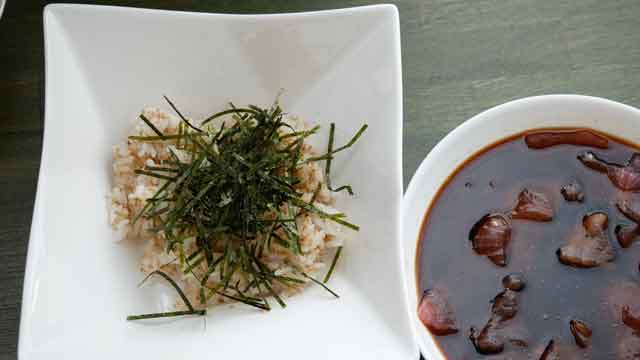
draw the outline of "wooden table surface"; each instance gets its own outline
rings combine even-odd
[[[405,0],[395,2],[401,12],[404,94],[404,181],[406,185],[425,154],[450,130],[476,113],[509,100],[532,95],[555,93],[578,93],[604,97],[640,107],[640,0]],[[9,0],[0,22],[0,334],[0,359],[16,358],[23,274],[41,150],[43,123],[43,53],[42,10],[47,1]],[[93,3],[199,11],[252,13],[313,10],[370,4],[370,1],[316,0],[137,0],[125,1],[113,0]]]

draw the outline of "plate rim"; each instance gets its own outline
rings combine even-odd
[[[260,18],[299,17],[316,16],[339,15],[347,14],[355,12],[374,11],[389,11],[393,12],[396,18],[400,15],[397,6],[392,3],[385,3],[338,8],[307,11],[302,11],[258,13],[225,13],[197,11],[176,10],[156,8],[150,8],[131,6],[104,5],[88,4],[58,3],[49,3],[43,9],[43,17],[46,18],[48,14],[69,9],[74,10],[83,10],[103,11],[108,10],[126,12],[152,13],[168,15],[180,15],[210,17],[223,17],[243,19]],[[46,32],[46,26],[44,31]]]

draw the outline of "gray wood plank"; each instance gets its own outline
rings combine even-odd
[[[8,358],[15,356],[17,341],[23,277],[27,250],[27,241],[30,228],[31,216],[36,186],[42,137],[39,131],[29,132],[25,131],[11,134],[0,134],[0,188],[6,189],[0,193],[0,247],[0,304],[0,358]]]

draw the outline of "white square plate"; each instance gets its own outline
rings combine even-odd
[[[401,167],[402,104],[399,23],[396,7],[388,5],[319,12],[276,15],[221,15],[76,5],[52,5],[44,10],[46,70],[45,138],[25,278],[19,350],[20,359],[179,359],[213,358],[226,359],[415,359],[418,353],[409,328],[400,263],[399,224],[402,190]],[[324,125],[317,144],[325,144],[328,122],[337,122],[337,144],[345,141],[366,121],[370,127],[354,149],[336,161],[334,182],[352,184],[358,194],[340,205],[362,229],[347,245],[337,271],[330,284],[342,297],[337,301],[317,287],[310,287],[300,296],[288,299],[288,307],[265,313],[238,305],[213,308],[208,314],[205,329],[202,318],[183,318],[152,323],[126,322],[125,315],[153,310],[158,301],[145,288],[139,289],[138,254],[126,245],[114,243],[107,217],[106,198],[111,182],[111,146],[122,140],[133,120],[144,105],[162,105],[162,94],[166,94],[195,119],[221,109],[226,102],[270,104],[281,88],[286,90],[281,100],[284,110]]]

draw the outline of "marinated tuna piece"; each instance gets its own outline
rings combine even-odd
[[[622,214],[630,220],[637,224],[640,224],[640,203],[636,202],[632,202],[628,200],[624,200],[616,203],[617,208]]]
[[[613,184],[620,189],[624,191],[640,191],[640,153],[634,153],[631,158],[625,166],[614,166],[609,168],[608,175]]]
[[[551,221],[553,218],[553,209],[551,205],[551,202],[546,195],[538,192],[531,191],[525,188],[520,192],[516,206],[512,212],[512,218],[519,219],[544,222]]]
[[[574,337],[576,344],[580,347],[585,348],[589,345],[591,336],[592,336],[592,331],[583,321],[574,319],[570,321],[570,330]]]
[[[627,218],[635,223],[634,225],[618,225],[615,230],[615,233],[618,241],[623,248],[629,247],[636,239],[640,234],[640,203],[627,200],[616,202],[617,209]]]
[[[609,163],[605,160],[601,159],[594,153],[590,151],[586,151],[578,154],[577,157],[580,162],[584,165],[593,170],[603,173],[607,173],[609,167],[614,166],[614,164]]]
[[[451,308],[442,292],[436,289],[429,289],[424,292],[418,308],[418,316],[422,323],[435,335],[442,336],[457,333],[458,329],[456,325],[456,320],[452,309]]]
[[[474,327],[471,328],[469,337],[478,353],[485,355],[496,354],[501,353],[504,349],[504,338],[497,333],[497,325],[492,325],[490,321],[479,333]]]
[[[578,227],[575,233],[571,235],[566,245],[558,249],[556,253],[560,262],[566,265],[582,268],[587,268],[596,267],[611,261],[615,258],[615,253],[609,241],[607,232],[608,224],[608,216],[604,213],[600,212],[596,212],[583,217],[582,227]]]
[[[492,301],[492,311],[490,319],[479,333],[474,327],[471,328],[469,337],[478,353],[483,354],[496,354],[504,351],[504,339],[499,332],[505,322],[512,319],[517,313],[518,309],[518,305],[517,292],[507,289],[495,297]]]
[[[567,202],[584,202],[584,195],[582,186],[578,181],[573,181],[561,187],[561,193],[564,198]]]
[[[546,347],[541,356],[539,360],[560,360],[560,357],[556,346],[554,340],[551,340]]]
[[[472,228],[470,232],[469,238],[472,243],[474,251],[480,255],[485,255],[495,264],[499,266],[506,266],[506,248],[511,238],[512,227],[508,218],[501,214],[489,214],[480,219]]]
[[[492,302],[492,318],[496,319],[501,323],[505,321],[513,318],[516,314],[518,310],[517,292],[507,289],[502,292],[496,296]]]
[[[635,240],[639,237],[640,233],[640,225],[618,225],[615,229],[615,234],[618,241],[621,247],[626,248],[630,247]]]
[[[541,149],[562,144],[587,146],[604,149],[609,147],[608,139],[592,131],[584,129],[585,130],[579,130],[565,131],[561,130],[551,131],[543,131],[531,133],[525,136],[525,141],[528,147],[534,149]]]
[[[524,289],[526,285],[526,282],[524,278],[521,274],[513,273],[515,274],[510,274],[506,276],[502,279],[502,284],[505,289],[507,289],[518,292]]]
[[[622,309],[622,320],[625,325],[637,332],[640,332],[640,311],[636,312],[632,311],[629,306],[624,306]]]
[[[608,215],[603,212],[594,212],[583,217],[583,226],[585,231],[587,235],[594,236],[605,232],[608,227]]]
[[[612,183],[619,189],[625,191],[640,191],[640,153],[634,153],[626,165],[622,165],[608,162],[600,158],[593,152],[588,151],[579,154],[578,159],[586,166],[599,172],[607,174]]]

